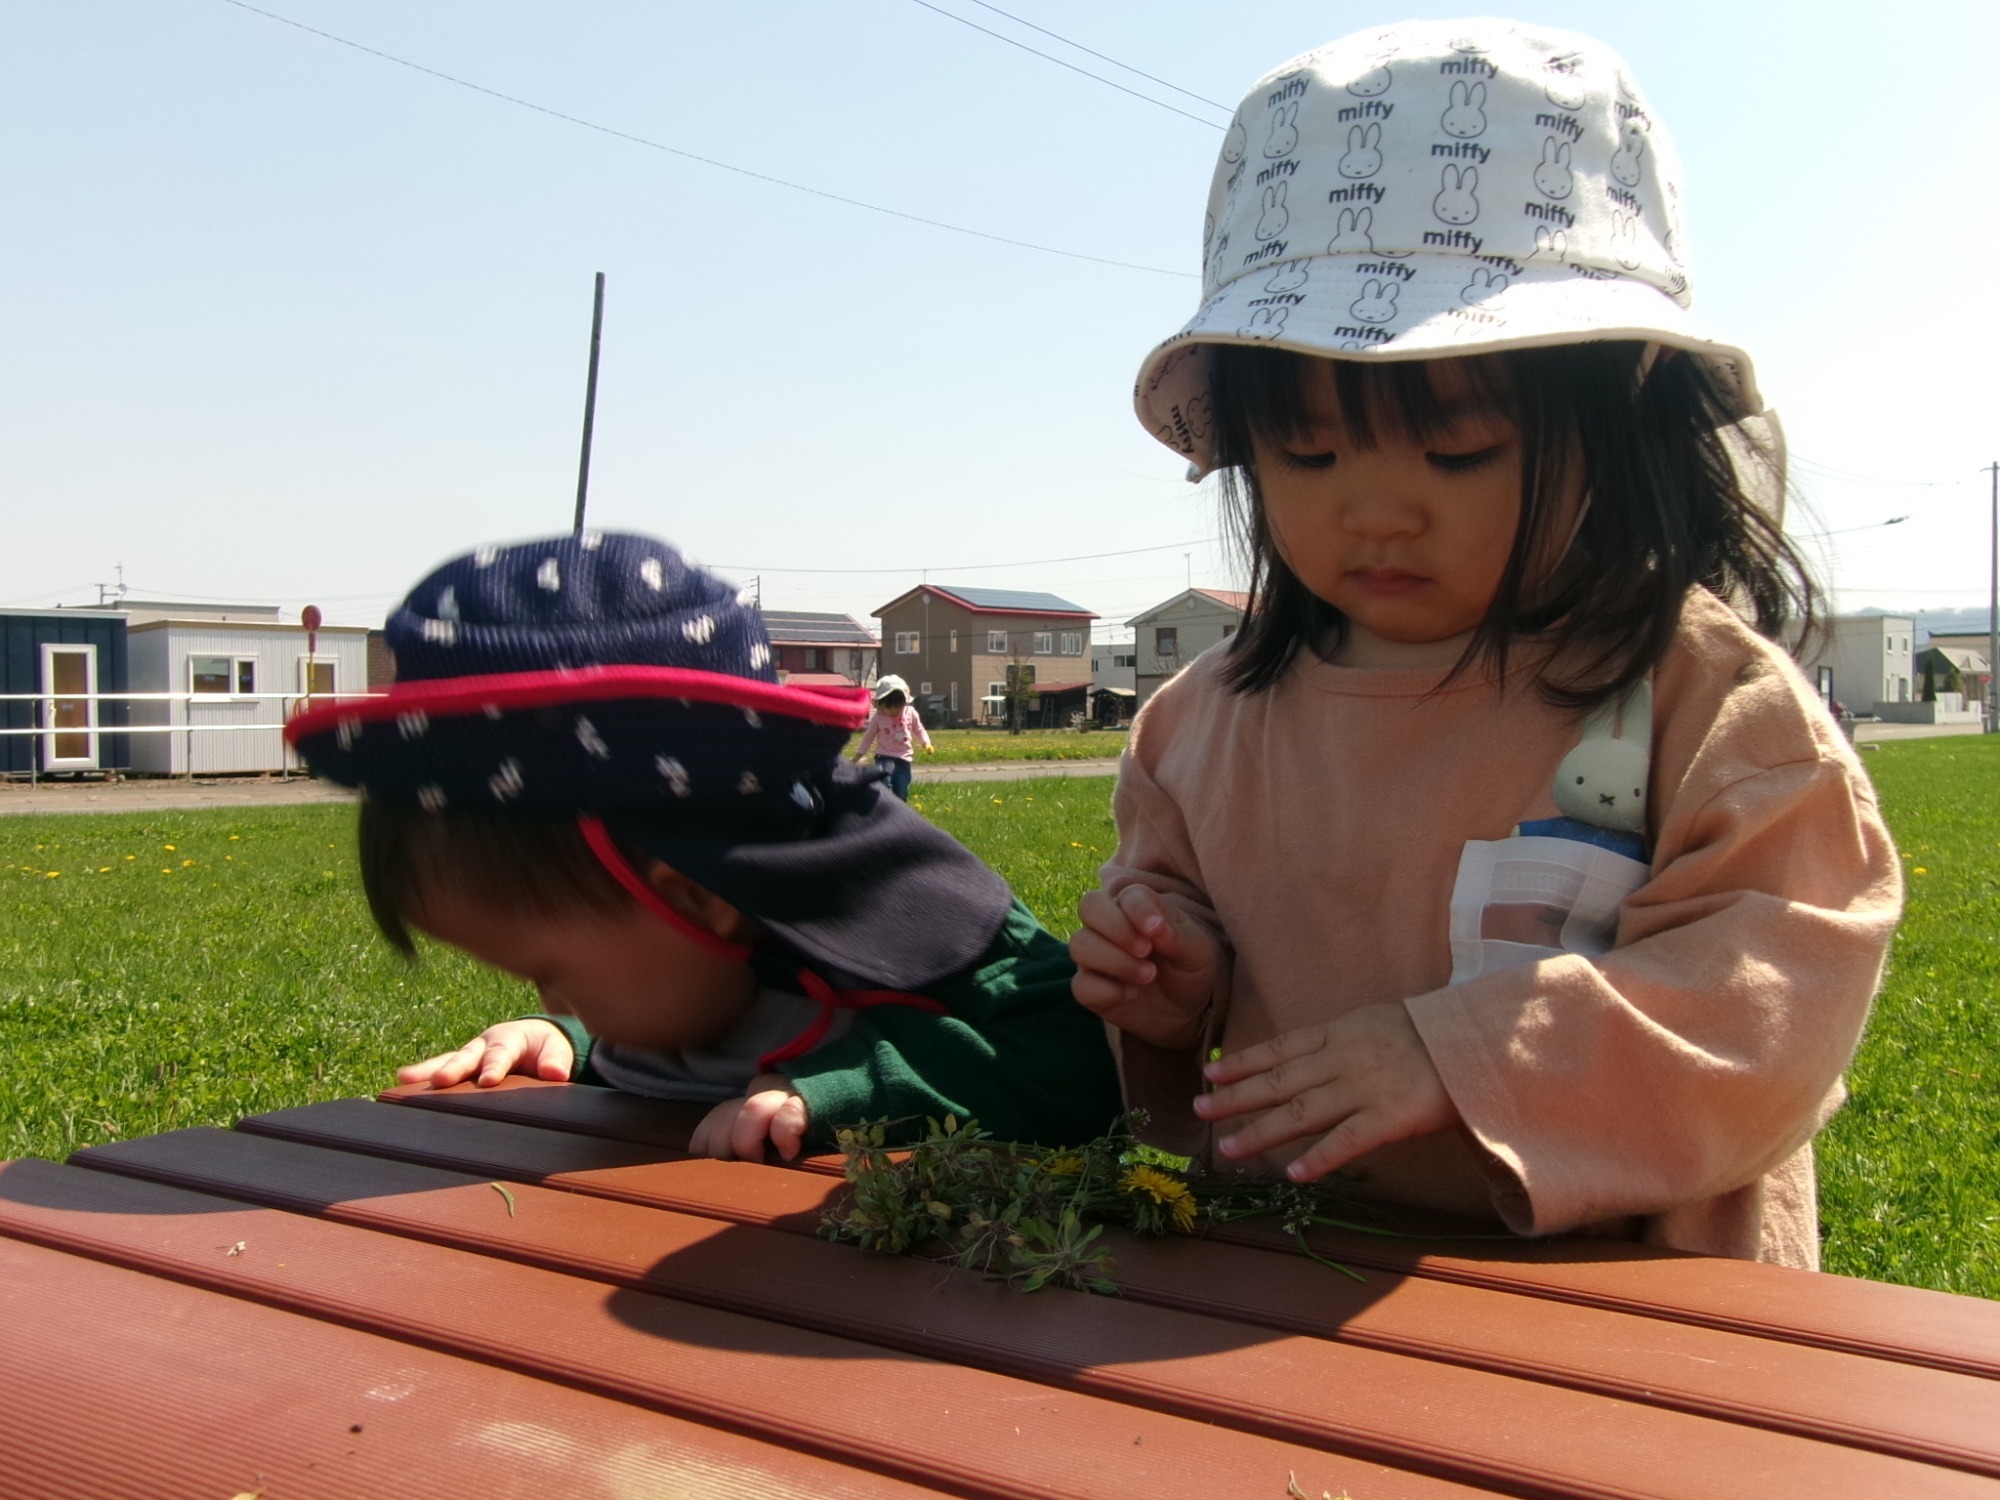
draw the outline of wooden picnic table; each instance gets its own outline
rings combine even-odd
[[[2000,1495],[2000,1303],[1579,1238],[1532,1242],[1395,1239],[1327,1231],[1314,1248],[1362,1272],[1357,1282],[1314,1263],[1267,1225],[1233,1225],[1200,1238],[1117,1240],[1118,1297],[1049,1290],[1028,1294],[929,1262],[875,1255],[816,1237],[823,1209],[842,1190],[837,1161],[784,1167],[689,1159],[682,1150],[697,1112],[591,1088],[513,1080],[497,1090],[396,1091],[91,1148],[61,1164],[27,1159],[0,1165],[0,1495],[28,1497],[311,1497],[1048,1496],[1444,1500],[1475,1495],[1857,1500]]]

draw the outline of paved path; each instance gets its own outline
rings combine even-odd
[[[287,778],[247,776],[230,778],[97,780],[45,781],[36,787],[23,782],[0,782],[0,813],[88,813],[216,807],[296,806],[349,800],[346,789],[299,775]],[[1009,781],[1039,777],[1086,777],[1115,775],[1119,761],[1114,757],[1071,761],[1003,761],[962,764],[918,763],[913,776],[916,783]],[[1979,733],[1978,725],[1919,725],[1864,723],[1856,725],[1855,741],[1862,746],[1885,741]]]
[[[95,779],[44,781],[37,785],[20,782],[0,782],[0,814],[102,813],[203,808],[285,807],[349,801],[350,792],[334,784],[305,777],[242,776],[187,779],[171,778],[126,779],[113,783]],[[1075,761],[1023,761],[918,766],[913,777],[918,784],[943,781],[1009,781],[1035,777],[1108,776],[1116,773],[1116,758]]]

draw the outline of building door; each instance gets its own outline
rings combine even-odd
[[[96,647],[89,645],[63,645],[44,643],[41,648],[42,715],[43,733],[42,767],[47,770],[96,769],[99,763],[96,705]]]

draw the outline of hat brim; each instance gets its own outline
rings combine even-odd
[[[789,823],[812,808],[849,735],[867,720],[866,690],[794,689],[737,676],[677,668],[605,667],[425,680],[400,684],[383,698],[337,702],[294,717],[284,734],[315,772],[385,804],[495,812],[573,815],[636,806],[681,805],[710,817],[726,807],[730,821]]]
[[[946,832],[885,791],[876,775],[841,765],[824,788],[824,803],[808,828],[788,838],[744,839],[692,831],[671,818],[638,812],[606,818],[606,826],[624,847],[655,858],[742,910],[803,957],[849,980],[911,991],[972,965],[992,943],[1013,900],[1004,880]]]
[[[1272,291],[1273,278],[1241,277],[1216,292],[1181,330],[1155,348],[1143,362],[1133,394],[1137,416],[1154,437],[1189,460],[1195,478],[1213,468],[1213,424],[1208,401],[1208,348],[1218,344],[1278,348],[1315,356],[1364,361],[1428,360],[1617,339],[1654,342],[1688,351],[1708,361],[1741,417],[1763,410],[1750,358],[1742,348],[1716,339],[1686,309],[1649,282],[1602,273],[1586,274],[1556,260],[1545,268],[1530,262],[1505,275],[1461,256],[1414,254],[1402,256],[1323,256],[1295,262],[1280,284],[1295,283],[1290,290]]]

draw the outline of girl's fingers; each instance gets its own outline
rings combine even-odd
[[[1085,894],[1079,902],[1078,913],[1083,926],[1078,930],[1095,933],[1106,942],[1135,957],[1144,957],[1151,945],[1135,926],[1120,903],[1101,889],[1095,889]]]
[[[1080,971],[1103,976],[1124,985],[1140,985],[1151,983],[1157,975],[1156,964],[1145,958],[1134,955],[1097,931],[1085,927],[1078,930],[1070,939],[1070,954]]]
[[[1288,1143],[1338,1130],[1349,1116],[1352,1107],[1332,1090],[1317,1090],[1291,1098],[1278,1108],[1270,1109],[1217,1141],[1217,1151],[1228,1160],[1241,1160],[1259,1155]]]
[[[1324,1043],[1323,1028],[1307,1027],[1287,1032],[1206,1063],[1202,1075],[1213,1084],[1229,1084],[1255,1075],[1267,1073],[1285,1063],[1321,1050]]]
[[[771,1123],[786,1096],[772,1090],[750,1096],[739,1103],[730,1132],[730,1146],[736,1159],[762,1162],[765,1154],[764,1148],[770,1134]]]
[[[1372,1111],[1362,1110],[1346,1118],[1286,1167],[1286,1177],[1295,1182],[1313,1182],[1347,1165],[1392,1140],[1400,1137],[1381,1127],[1381,1123]]]

